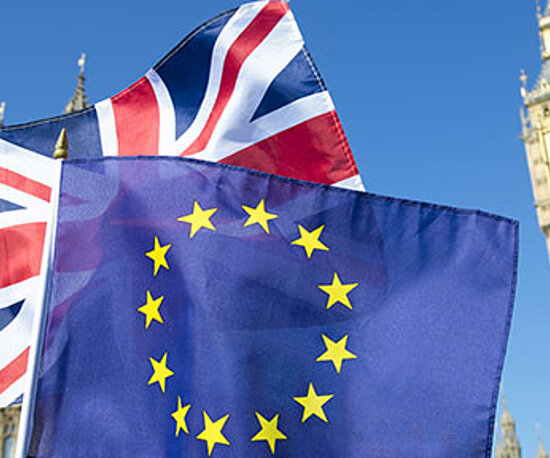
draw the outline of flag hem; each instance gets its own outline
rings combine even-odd
[[[200,164],[204,164],[219,168],[223,168],[253,175],[265,177],[270,177],[279,181],[293,183],[299,185],[313,188],[317,187],[329,189],[339,192],[363,195],[381,201],[387,201],[394,202],[406,205],[411,205],[438,210],[448,211],[459,214],[475,214],[493,219],[499,221],[505,221],[516,227],[516,232],[519,225],[519,221],[509,217],[499,215],[482,210],[454,207],[450,205],[438,204],[430,203],[412,199],[381,195],[371,192],[338,187],[331,185],[292,178],[229,164],[186,157],[172,156],[148,156],[136,155],[134,156],[114,156],[94,158],[78,159],[68,159],[63,162],[75,164],[109,161],[134,161],[151,160],[155,161],[159,160],[178,161]]]
[[[488,427],[485,451],[485,457],[491,457],[492,451],[496,413],[496,409],[502,376],[503,367],[509,339],[514,307],[516,287],[517,287],[518,268],[519,248],[519,224],[516,220],[513,227],[514,231],[514,241],[513,268],[511,284],[507,318],[504,332],[504,336],[498,362],[494,385],[492,400],[491,412],[488,423]]]

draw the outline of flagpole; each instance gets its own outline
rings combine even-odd
[[[26,458],[30,442],[30,436],[32,432],[34,411],[43,345],[43,339],[47,314],[46,307],[49,294],[49,281],[51,274],[51,267],[53,263],[53,243],[55,236],[62,161],[55,160],[53,168],[54,175],[49,212],[40,271],[41,275],[38,287],[37,296],[40,300],[36,305],[35,313],[32,328],[28,362],[23,397],[19,430],[17,437],[15,458]],[[68,157],[68,146],[66,134],[66,130],[62,128],[53,155],[54,159],[63,159]]]

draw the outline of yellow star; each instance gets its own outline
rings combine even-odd
[[[178,396],[178,409],[171,414],[172,418],[176,421],[176,429],[175,436],[178,437],[180,430],[183,430],[186,434],[190,434],[188,428],[186,421],[186,417],[191,406],[190,404],[183,406],[182,405],[180,396]]]
[[[165,353],[160,361],[157,361],[151,357],[149,358],[154,372],[149,381],[148,384],[149,385],[156,383],[158,383],[163,393],[165,393],[165,388],[166,378],[173,376],[174,372],[170,370],[167,366],[167,353]]]
[[[323,334],[322,333],[322,337],[325,344],[327,350],[315,360],[317,361],[331,361],[336,369],[337,373],[340,373],[341,367],[344,360],[352,359],[356,359],[358,357],[346,349],[346,346],[349,335],[346,335],[341,339],[337,342],[332,341],[332,340]]]
[[[160,244],[157,236],[155,236],[154,245],[154,249],[146,253],[146,256],[154,261],[154,270],[153,275],[156,276],[158,271],[161,266],[167,269],[170,269],[169,265],[168,265],[165,257],[167,252],[171,246],[171,244],[166,245],[162,246]]]
[[[261,429],[250,441],[260,441],[265,440],[268,444],[273,455],[275,454],[276,440],[286,440],[287,438],[278,428],[278,424],[279,414],[277,414],[270,420],[266,420],[260,413],[256,412],[255,413],[260,424]]]
[[[264,230],[268,234],[270,234],[269,226],[268,222],[279,217],[279,215],[267,212],[265,209],[265,203],[263,198],[259,203],[256,208],[249,207],[244,205],[241,206],[249,216],[249,217],[243,226],[246,227],[255,224],[259,224]]]
[[[139,312],[143,313],[146,317],[145,329],[148,329],[152,321],[154,320],[162,324],[163,324],[163,319],[159,311],[159,308],[162,303],[164,296],[162,296],[157,299],[153,299],[153,298],[148,290],[146,291],[147,297],[147,303],[137,309]]]
[[[221,431],[229,417],[229,413],[215,422],[213,422],[205,411],[203,411],[204,421],[204,430],[200,434],[196,436],[197,439],[205,441],[207,443],[208,455],[211,456],[212,451],[214,447],[217,443],[225,445],[230,445],[230,442],[226,438]]]
[[[347,295],[355,288],[357,287],[359,283],[342,284],[338,274],[334,272],[333,280],[332,284],[328,285],[318,285],[319,290],[320,289],[329,295],[327,302],[326,308],[329,309],[336,303],[340,303],[352,310],[352,306]]]
[[[308,258],[311,258],[313,252],[316,248],[318,250],[329,251],[329,248],[322,243],[319,239],[323,230],[326,225],[323,225],[314,230],[310,232],[300,225],[298,225],[300,233],[300,237],[290,243],[292,244],[302,246],[304,249]]]
[[[307,396],[301,397],[296,397],[292,398],[298,403],[301,404],[304,408],[303,416],[301,420],[303,424],[310,416],[314,415],[318,417],[323,421],[329,423],[323,410],[323,405],[335,396],[331,394],[327,395],[317,395],[314,388],[312,383],[310,381]]]
[[[178,218],[178,221],[187,223],[191,224],[190,234],[190,238],[193,238],[196,233],[202,228],[210,229],[214,231],[216,230],[212,223],[211,224],[210,218],[219,208],[214,208],[203,210],[200,206],[197,201],[194,201],[193,213]]]

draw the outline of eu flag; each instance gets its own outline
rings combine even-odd
[[[192,160],[142,157],[66,161],[63,166],[54,269],[30,455],[68,457],[80,456],[347,457],[386,456],[459,457],[490,456],[496,400],[512,311],[517,259],[517,222],[488,214],[390,198],[307,183],[232,167]]]

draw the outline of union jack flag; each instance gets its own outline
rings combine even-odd
[[[54,161],[0,139],[0,337],[0,406],[8,405],[22,394],[29,353],[30,337],[35,307],[42,302],[40,283],[44,281],[45,272],[42,266],[43,253],[48,252],[47,225],[50,215],[54,187],[58,185]]]
[[[10,167],[0,168],[0,199],[11,202],[12,207],[0,203],[0,236],[0,405],[10,402],[21,394],[21,380],[25,371],[35,294],[46,225],[45,213],[53,185],[48,167],[41,165],[52,162],[43,155],[50,156],[61,128],[67,128],[71,158],[136,155],[177,155],[225,163],[299,179],[354,189],[363,189],[357,168],[330,96],[307,50],[292,13],[285,2],[261,1],[247,4],[218,16],[197,28],[141,79],[119,94],[80,112],[17,126],[0,128],[0,162],[6,157]],[[39,196],[16,187],[17,199],[13,196],[14,175],[23,182],[33,181],[41,190]]]

